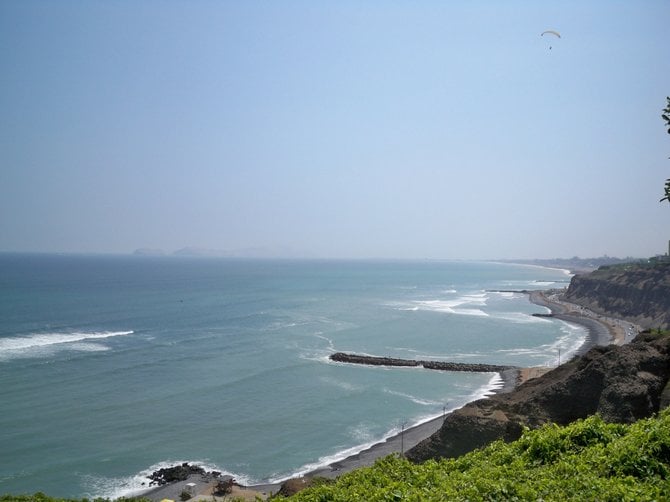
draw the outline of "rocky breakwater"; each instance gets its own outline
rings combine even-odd
[[[442,371],[451,371],[487,373],[498,373],[502,380],[502,385],[497,392],[509,392],[515,387],[519,380],[520,376],[520,368],[513,366],[500,365],[480,363],[459,363],[443,361],[425,360],[417,360],[382,357],[337,352],[331,355],[330,359],[337,362],[368,365],[383,366],[408,367],[422,367],[426,369]]]
[[[470,403],[447,416],[440,430],[411,449],[406,455],[413,461],[423,461],[431,458],[456,457],[498,439],[509,441],[519,439],[524,427],[536,427],[549,422],[564,424],[597,413],[606,421],[629,423],[657,412],[670,376],[670,336],[658,336],[643,332],[631,343],[621,346],[599,346],[539,377],[526,382],[511,392],[499,394]]]
[[[518,368],[513,366],[473,363],[459,363],[442,361],[424,360],[417,360],[382,357],[363,355],[338,352],[331,355],[330,359],[337,362],[368,365],[387,366],[418,367],[423,367],[427,369],[446,371],[487,372],[496,372],[501,373],[508,370],[518,370]]]
[[[565,300],[585,307],[597,313],[627,320],[648,329],[670,329],[670,261],[659,261],[650,263],[635,263],[612,266],[604,266],[590,273],[574,276],[564,296]]]

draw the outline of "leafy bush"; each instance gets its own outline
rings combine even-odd
[[[418,466],[398,456],[389,456],[377,461],[374,466],[357,470],[341,476],[335,483],[310,487],[289,499],[308,502],[365,500],[373,501],[490,500],[562,500],[637,501],[670,500],[670,409],[666,409],[656,417],[639,421],[631,425],[609,424],[596,416],[562,427],[550,424],[536,430],[527,430],[519,440],[512,443],[497,442],[456,459],[432,460]]]

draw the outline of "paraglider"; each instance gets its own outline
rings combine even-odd
[[[561,37],[560,33],[554,30],[547,30],[543,32],[542,31],[541,36],[543,37],[546,35],[551,35],[555,36],[560,39]],[[551,50],[552,48],[551,44],[549,48]]]

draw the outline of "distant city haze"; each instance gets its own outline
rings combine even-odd
[[[670,139],[660,115],[670,91],[670,5],[669,1],[467,2],[257,2],[114,2],[5,0],[0,5],[0,252],[172,253],[178,250],[270,257],[490,259],[614,256],[651,256],[667,252],[670,235],[670,204],[659,202],[670,171]]]

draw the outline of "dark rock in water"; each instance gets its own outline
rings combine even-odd
[[[187,480],[193,474],[206,475],[205,469],[199,466],[191,465],[187,463],[184,463],[180,465],[166,468],[162,468],[156,471],[149,476],[149,479],[151,479],[150,486],[156,485],[161,486],[175,482]]]
[[[670,336],[657,336],[642,333],[632,343],[622,346],[594,347],[585,354],[539,377],[526,382],[510,393],[496,395],[470,403],[447,416],[441,429],[405,454],[412,461],[423,461],[431,458],[454,457],[483,446],[496,439],[513,440],[520,437],[523,427],[537,427],[549,422],[564,425],[581,418],[598,413],[607,422],[629,423],[650,416],[659,410],[662,395],[670,377]]]
[[[354,364],[393,366],[412,367],[419,366],[419,361],[413,360],[395,358],[385,357],[381,357],[362,355],[338,352],[331,355],[330,359],[337,362],[342,362]]]

